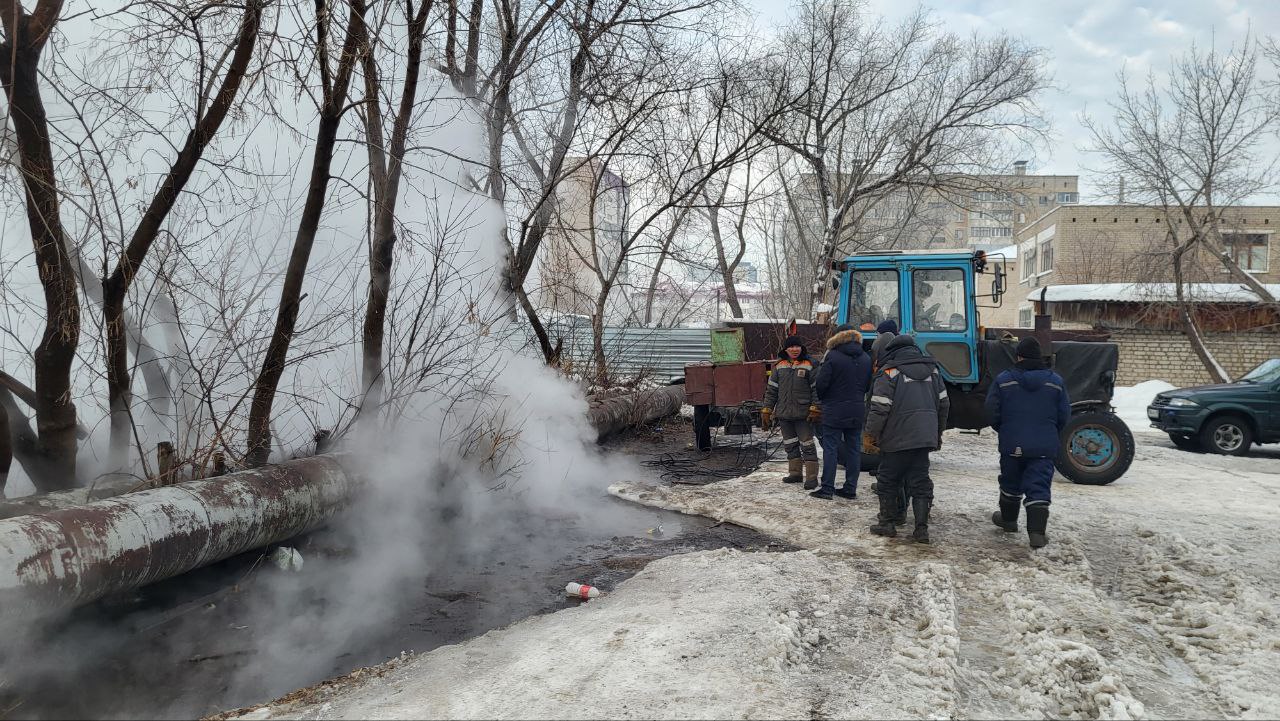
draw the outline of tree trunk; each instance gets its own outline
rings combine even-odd
[[[593,356],[596,366],[595,370],[596,382],[599,387],[610,387],[610,376],[603,341],[605,308],[610,288],[604,288],[597,297],[595,312],[592,317],[593,349]]]
[[[261,18],[262,4],[249,1],[243,14],[234,55],[218,91],[204,116],[198,118],[173,162],[168,174],[161,183],[112,272],[103,282],[103,307],[106,342],[108,396],[110,412],[110,467],[112,471],[124,469],[130,439],[133,435],[131,379],[128,366],[128,337],[124,308],[126,297],[131,284],[184,187],[191,177],[205,150],[216,134],[229,111],[252,58]]]
[[[1231,380],[1226,370],[1216,359],[1206,343],[1196,321],[1193,303],[1185,295],[1185,289],[1183,261],[1186,253],[1196,244],[1198,237],[1194,235],[1189,241],[1180,245],[1172,254],[1176,298],[1179,316],[1182,322],[1184,332],[1193,350],[1215,383],[1227,383]]]
[[[71,372],[80,335],[80,310],[73,264],[68,253],[60,212],[47,118],[39,87],[39,58],[63,4],[58,0],[42,0],[32,15],[26,14],[17,2],[0,2],[0,13],[6,36],[0,47],[0,78],[6,92],[20,159],[28,221],[45,301],[45,330],[34,354],[38,453],[43,457],[45,470],[31,479],[39,490],[67,489],[76,486],[76,409],[72,401]]]
[[[713,205],[709,196],[705,196],[709,203],[708,214],[716,251],[718,268],[722,279],[725,292],[725,299],[734,318],[739,319],[743,317],[742,309],[737,297],[736,286],[733,275],[736,268],[731,267],[725,249],[723,236],[720,225],[719,218],[720,205],[725,197],[723,192],[718,200]]]
[[[372,51],[366,52],[364,58],[366,90],[366,122],[375,207],[369,254],[370,274],[368,297],[362,334],[363,352],[362,383],[364,391],[360,407],[361,413],[381,407],[385,388],[384,342],[395,242],[394,223],[408,130],[416,101],[426,20],[433,4],[431,0],[425,0],[415,13],[411,0],[406,6],[406,14],[409,18],[407,67],[398,112],[393,123],[390,145],[384,154],[378,68]]]
[[[10,427],[7,410],[0,406],[0,498],[5,497],[5,491],[7,484],[7,480],[13,457]],[[0,391],[6,393],[8,391]]]
[[[270,418],[275,394],[286,364],[288,350],[295,330],[302,295],[301,291],[312,249],[325,204],[336,140],[345,108],[351,76],[361,48],[358,39],[365,35],[363,23],[364,0],[351,0],[348,25],[337,72],[334,78],[321,78],[326,85],[321,106],[309,185],[292,251],[287,267],[273,333],[254,387],[247,437],[246,463],[252,468],[266,463],[270,455],[272,441]],[[327,27],[318,27],[317,54],[326,54]],[[319,26],[327,26],[327,21],[322,14],[316,19]]]

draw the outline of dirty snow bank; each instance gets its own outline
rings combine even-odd
[[[332,683],[272,705],[248,711],[236,718],[807,718],[815,716],[889,718],[952,714],[955,702],[956,623],[945,568],[928,568],[887,579],[874,577],[851,560],[805,552],[759,553],[720,550],[670,557],[656,561],[608,595],[572,609],[532,619],[455,646],[448,646],[339,683]]]
[[[1147,415],[1147,408],[1157,394],[1175,389],[1174,385],[1162,380],[1148,380],[1133,386],[1116,387],[1112,401],[1117,414],[1128,426],[1132,432],[1159,432],[1150,427],[1150,421]]]
[[[1273,523],[1280,491],[1280,456],[1265,451],[1243,459],[1178,452],[1159,436],[1145,435],[1127,476],[1105,488],[1055,482],[1049,547],[1031,552],[1024,533],[1004,534],[989,523],[996,499],[995,438],[950,433],[931,470],[937,486],[930,546],[873,537],[866,530],[876,511],[865,480],[858,501],[819,501],[781,482],[781,463],[747,476],[703,486],[614,485],[610,492],[630,501],[733,522],[765,532],[808,550],[790,553],[705,552],[659,559],[608,595],[587,605],[532,619],[463,643],[300,693],[246,715],[253,718],[590,717],[1080,718],[1280,718],[1280,601],[1280,550]]]

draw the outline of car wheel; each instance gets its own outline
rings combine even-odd
[[[1253,442],[1253,433],[1248,420],[1239,415],[1229,414],[1211,418],[1205,423],[1200,432],[1200,441],[1204,449],[1214,453],[1241,456],[1247,454]]]
[[[1203,449],[1199,439],[1194,436],[1184,434],[1170,433],[1169,436],[1171,441],[1177,448],[1189,451],[1202,451]]]
[[[1112,413],[1097,411],[1086,411],[1072,416],[1062,434],[1059,454],[1055,464],[1059,472],[1074,483],[1089,485],[1106,485],[1121,477],[1128,469],[1134,457],[1135,445],[1132,433],[1124,422]]]

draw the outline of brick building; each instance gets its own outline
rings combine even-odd
[[[1176,238],[1185,237],[1185,229],[1178,222],[1170,230],[1160,209],[1133,205],[1077,205],[1055,207],[1021,229],[1016,236],[1019,258],[1019,273],[1014,288],[1022,299],[1018,309],[1020,325],[1029,328],[1034,309],[1030,297],[1037,288],[1048,286],[1114,283],[1156,283],[1172,281],[1172,266],[1167,256]],[[1264,283],[1280,282],[1280,246],[1273,239],[1274,229],[1280,225],[1280,206],[1226,208],[1223,235],[1227,249],[1241,267]],[[1230,281],[1225,270],[1217,259],[1202,252],[1188,260],[1187,282],[1214,284]]]

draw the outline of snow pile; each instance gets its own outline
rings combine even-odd
[[[1133,386],[1116,388],[1112,400],[1117,416],[1121,418],[1132,432],[1155,431],[1151,428],[1147,413],[1147,408],[1157,394],[1177,388],[1164,380],[1148,380]]]
[[[990,524],[997,494],[995,437],[948,433],[945,449],[934,456],[935,503],[928,546],[872,536],[866,531],[876,512],[874,499],[822,502],[780,481],[781,463],[749,476],[704,486],[614,485],[613,495],[649,505],[704,515],[762,530],[808,550],[789,553],[702,552],[658,560],[602,598],[556,614],[534,618],[473,640],[294,694],[245,718],[427,717],[1046,718],[1111,719],[1280,716],[1280,603],[1280,557],[1272,518],[1280,488],[1276,457],[1228,458],[1191,455],[1157,444],[1142,445],[1126,478],[1104,488],[1056,482],[1048,548],[1031,551],[1024,533],[1005,533]]]
[[[1027,296],[1027,300],[1040,301],[1042,291],[1047,290],[1046,297],[1047,302],[1079,302],[1083,301],[1122,302],[1172,302],[1177,299],[1175,283],[1101,283],[1097,284],[1072,284],[1047,286],[1047,289],[1037,289]],[[1245,286],[1235,283],[1191,283],[1184,286],[1188,296],[1199,301],[1231,303],[1250,303],[1259,301],[1258,296]],[[1265,289],[1274,295],[1280,294],[1280,284],[1265,284]]]
[[[874,614],[863,593],[869,579],[850,561],[805,552],[757,554],[722,549],[658,559],[612,593],[572,609],[532,619],[469,641],[299,693],[279,703],[250,710],[235,718],[810,718],[826,700],[845,698],[847,702],[824,707],[824,715],[886,718],[933,708],[934,699],[900,677],[889,680],[879,675],[896,665],[889,657],[896,653],[918,660],[916,673],[947,679],[948,670],[931,665],[937,649],[919,649],[912,633],[937,639],[932,646],[954,649],[953,612],[943,608],[944,618],[921,617],[905,608],[907,593],[892,593],[897,610],[891,620]],[[831,644],[850,630],[861,631],[885,643]],[[896,651],[886,642],[902,635]],[[910,581],[895,585],[911,591]]]

